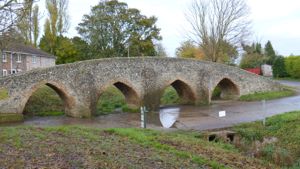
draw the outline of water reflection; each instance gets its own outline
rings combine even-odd
[[[177,120],[179,116],[180,112],[180,108],[161,108],[159,114],[159,118],[161,123],[164,128],[168,128],[172,127]]]

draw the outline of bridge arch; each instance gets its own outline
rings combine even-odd
[[[240,94],[240,90],[237,84],[233,82],[230,78],[225,77],[218,81],[218,82],[213,89],[212,87],[212,92],[210,93],[213,93],[214,89],[218,88],[219,92],[218,91],[219,97],[220,99],[229,100],[233,100],[238,98]],[[210,96],[212,100],[212,98],[214,96]]]
[[[22,114],[24,110],[27,103],[29,99],[33,94],[36,91],[45,85],[49,87],[55,91],[63,102],[65,115],[72,116],[72,110],[71,110],[75,103],[74,96],[73,98],[70,94],[70,90],[64,85],[60,83],[52,81],[43,81],[35,84],[28,90],[23,93],[25,93],[23,98],[21,102],[21,112]]]
[[[180,99],[180,103],[183,104],[195,104],[196,100],[196,95],[191,86],[184,80],[178,78],[178,79],[173,80],[166,83],[162,89],[161,96],[159,97],[162,97],[163,93],[167,87],[172,86],[176,91]]]
[[[128,105],[139,106],[140,106],[141,101],[141,97],[139,93],[136,91],[138,91],[137,88],[127,81],[125,80],[115,80],[107,83],[102,87],[98,93],[97,100],[99,100],[99,99],[102,94],[109,86],[113,86],[117,88],[125,97],[125,100]]]

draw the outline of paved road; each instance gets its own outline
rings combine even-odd
[[[271,101],[266,101],[264,107],[262,102],[229,102],[217,103],[205,108],[196,109],[189,107],[182,107],[181,114],[178,120],[180,122],[178,125],[179,128],[187,128],[199,130],[213,129],[227,127],[240,123],[261,120],[267,117],[291,111],[300,110],[300,94],[297,94],[296,96],[273,100]],[[300,82],[282,81],[278,81],[281,83],[288,86],[294,87],[300,92]],[[218,112],[224,110],[225,110],[227,114],[226,117],[220,118],[218,116]],[[179,125],[183,123],[185,125]]]
[[[264,119],[262,118],[300,109],[300,93],[296,96],[269,101],[266,101],[264,109],[262,102],[234,102],[230,101],[224,102],[217,102],[209,106],[202,107],[188,106],[180,106],[179,117],[174,126],[180,129],[190,129],[201,130],[214,129],[232,126],[232,125],[245,122],[249,122]],[[104,128],[119,127],[140,127],[140,114],[124,113],[119,113],[99,117],[92,119],[78,119],[63,117],[37,117],[27,120],[21,124],[43,126],[48,125],[52,125],[71,124],[69,125],[77,124]],[[153,114],[148,118],[149,122],[148,127],[156,129],[163,129],[161,125],[158,112],[157,114]],[[300,82],[280,81],[280,83],[297,88],[300,92]],[[218,112],[223,110],[226,111],[226,117],[220,118],[218,116]]]
[[[278,82],[284,85],[294,87],[300,89],[300,82],[298,81],[294,81],[282,80],[278,80]]]

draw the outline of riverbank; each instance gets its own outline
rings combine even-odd
[[[8,168],[108,168],[138,168],[142,166],[145,168],[241,168],[265,168],[270,165],[259,160],[245,156],[230,144],[222,143],[208,142],[204,136],[198,132],[185,132],[181,131],[171,132],[161,132],[152,130],[132,129],[119,129],[115,128],[107,130],[76,126],[38,127],[20,126],[22,127],[0,127],[0,161],[1,167]]]
[[[227,129],[235,132],[234,136],[232,140],[222,139],[210,139],[211,131],[181,130],[160,130],[129,128],[107,128],[87,127],[83,124],[73,125],[43,126],[33,126],[29,125],[15,126],[16,125],[0,127],[0,161],[1,167],[8,168],[91,168],[99,167],[104,168],[137,168],[141,166],[148,168],[200,168],[202,167],[215,168],[285,168],[296,169],[300,167],[300,160],[299,155],[300,151],[299,131],[300,111],[274,116],[266,119],[265,125],[260,121],[241,124]],[[212,131],[222,131],[224,129]]]

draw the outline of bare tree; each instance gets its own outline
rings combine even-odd
[[[12,38],[14,38],[16,32],[14,29],[19,20],[22,18],[25,10],[24,8],[23,1],[21,0],[0,0],[0,49],[1,49],[5,48],[8,44],[9,40]]]
[[[8,31],[16,22],[20,16],[18,15],[20,10],[22,10],[22,6],[23,7],[21,3],[17,1],[13,0],[0,0],[0,33],[2,33]]]
[[[236,49],[246,37],[250,34],[250,30],[249,9],[245,1],[246,0],[194,0],[189,8],[188,12],[186,13],[186,17],[191,26],[191,33],[190,38],[198,44],[202,49],[204,53],[207,60],[215,62],[221,62],[225,59],[222,58],[227,51],[228,45],[232,47],[232,49]]]

